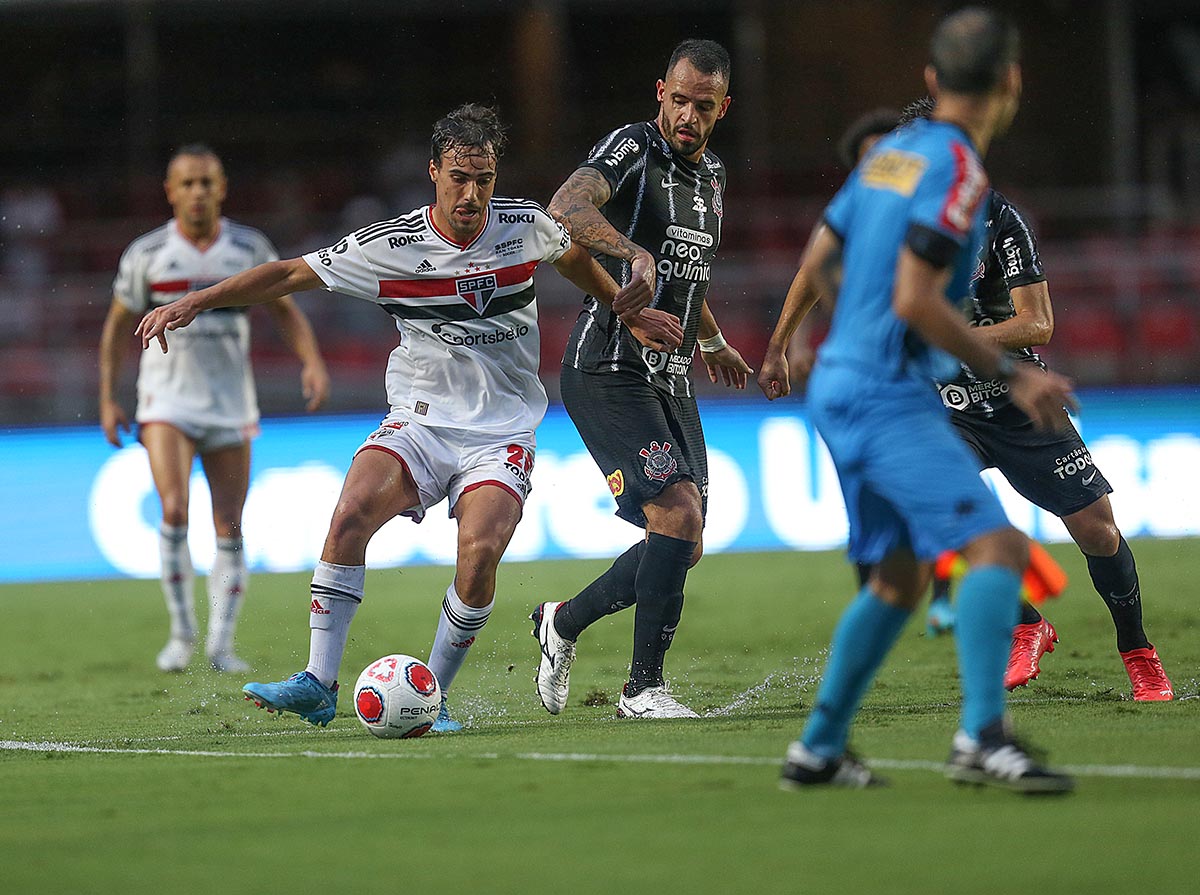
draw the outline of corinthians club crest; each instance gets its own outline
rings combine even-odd
[[[639,451],[639,455],[645,460],[644,473],[651,481],[665,481],[677,470],[677,462],[670,452],[671,446],[668,441],[661,444],[656,441],[651,441],[648,448],[644,448]]]

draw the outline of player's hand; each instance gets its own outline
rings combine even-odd
[[[301,377],[302,394],[306,400],[306,410],[312,412],[320,408],[325,402],[329,395],[331,382],[330,377],[323,362],[318,361],[302,366]]]
[[[169,304],[153,309],[142,318],[134,332],[140,337],[144,351],[148,348],[151,341],[157,339],[164,354],[168,351],[165,333],[188,325],[195,318],[197,311],[185,297]]]
[[[790,380],[789,362],[785,352],[768,350],[763,360],[757,379],[757,384],[769,401],[789,395],[791,391]]]
[[[1065,429],[1070,420],[1063,409],[1077,410],[1078,403],[1072,391],[1073,385],[1072,380],[1050,371],[1041,371],[1027,364],[1018,364],[1016,371],[1009,381],[1009,394],[1014,403],[1029,416],[1036,428],[1046,430]]]
[[[633,284],[640,279],[651,296],[655,294],[656,284],[656,265],[654,257],[650,252],[640,249],[631,262],[631,277],[629,286]]]
[[[637,314],[624,316],[622,320],[636,339],[644,346],[656,351],[674,351],[681,345],[683,338],[683,329],[678,317],[662,310],[651,308],[646,308]]]
[[[626,286],[622,287],[613,298],[612,305],[613,311],[620,317],[630,314],[636,314],[645,309],[651,304],[654,294],[653,286],[640,277],[635,275]]]
[[[130,426],[127,415],[121,405],[114,400],[101,401],[100,408],[100,422],[107,441],[112,445],[119,448],[123,446],[119,431],[130,432]]]
[[[710,381],[716,383],[721,379],[725,386],[741,390],[746,388],[748,375],[755,371],[746,363],[738,351],[728,344],[719,351],[713,352],[700,352],[701,357],[707,367]]]

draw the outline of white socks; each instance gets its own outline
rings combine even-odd
[[[209,656],[220,655],[232,652],[237,617],[242,605],[248,577],[241,538],[217,538],[217,552],[208,580],[208,593],[210,610],[206,651]]]
[[[161,583],[170,620],[170,639],[192,643],[196,635],[196,622],[194,604],[194,572],[187,540],[187,526],[169,526],[164,524],[160,527],[159,540],[161,564]]]
[[[466,658],[468,650],[489,618],[495,600],[481,609],[466,605],[459,597],[452,581],[444,599],[437,629],[428,664],[436,676],[444,696]]]
[[[350,625],[363,597],[365,573],[365,565],[345,566],[320,561],[315,569],[311,586],[310,621],[310,657],[306,669],[328,688],[336,682],[339,668],[346,644]]]

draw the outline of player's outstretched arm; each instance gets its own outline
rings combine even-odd
[[[1062,408],[1076,406],[1071,381],[1057,374],[1030,369],[1028,365],[1016,363],[992,341],[967,324],[964,318],[942,297],[951,274],[950,268],[939,268],[904,247],[898,262],[893,307],[895,314],[928,343],[952,354],[980,375],[1010,382],[1010,397],[1039,428],[1058,428],[1067,418]]]
[[[799,326],[821,297],[821,293],[817,288],[811,271],[814,265],[825,268],[840,261],[841,240],[822,222],[816,228],[803,255],[801,264],[788,291],[776,325],[767,347],[758,377],[758,385],[769,401],[788,395],[791,391],[788,349]],[[800,367],[806,375],[813,365],[810,351]]]
[[[754,372],[735,348],[727,343],[705,299],[701,307],[701,314],[697,332],[700,353],[708,371],[710,381],[717,383],[719,379],[727,386],[731,386],[737,389],[745,389],[748,375]]]
[[[587,249],[631,262],[632,282],[640,279],[651,298],[655,291],[656,275],[654,257],[650,252],[634,243],[614,228],[598,210],[611,198],[611,187],[606,179],[593,168],[583,167],[576,170],[557,190],[547,210],[567,228],[573,241]]]
[[[324,283],[301,257],[288,260],[269,262],[244,271],[203,290],[188,294],[176,301],[152,310],[143,317],[135,331],[141,339],[143,348],[148,348],[151,341],[157,339],[163,352],[167,351],[166,332],[188,325],[199,312],[214,308],[262,304],[292,293],[321,287]]]
[[[266,304],[286,344],[301,361],[301,381],[302,393],[306,400],[306,409],[311,412],[320,408],[327,398],[330,390],[330,377],[321,355],[315,334],[307,317],[289,293]]]
[[[122,447],[120,431],[128,432],[130,428],[129,420],[124,409],[116,398],[117,381],[126,350],[125,340],[128,336],[128,327],[136,314],[114,297],[103,326],[99,349],[99,409],[101,426],[107,441],[115,447]]]

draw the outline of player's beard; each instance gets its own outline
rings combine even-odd
[[[658,122],[659,130],[675,152],[686,157],[701,151],[706,144],[708,136],[693,128],[693,132],[696,136],[696,140],[689,144],[684,144],[680,139],[676,127],[672,127],[666,119],[665,113],[661,113]]]

